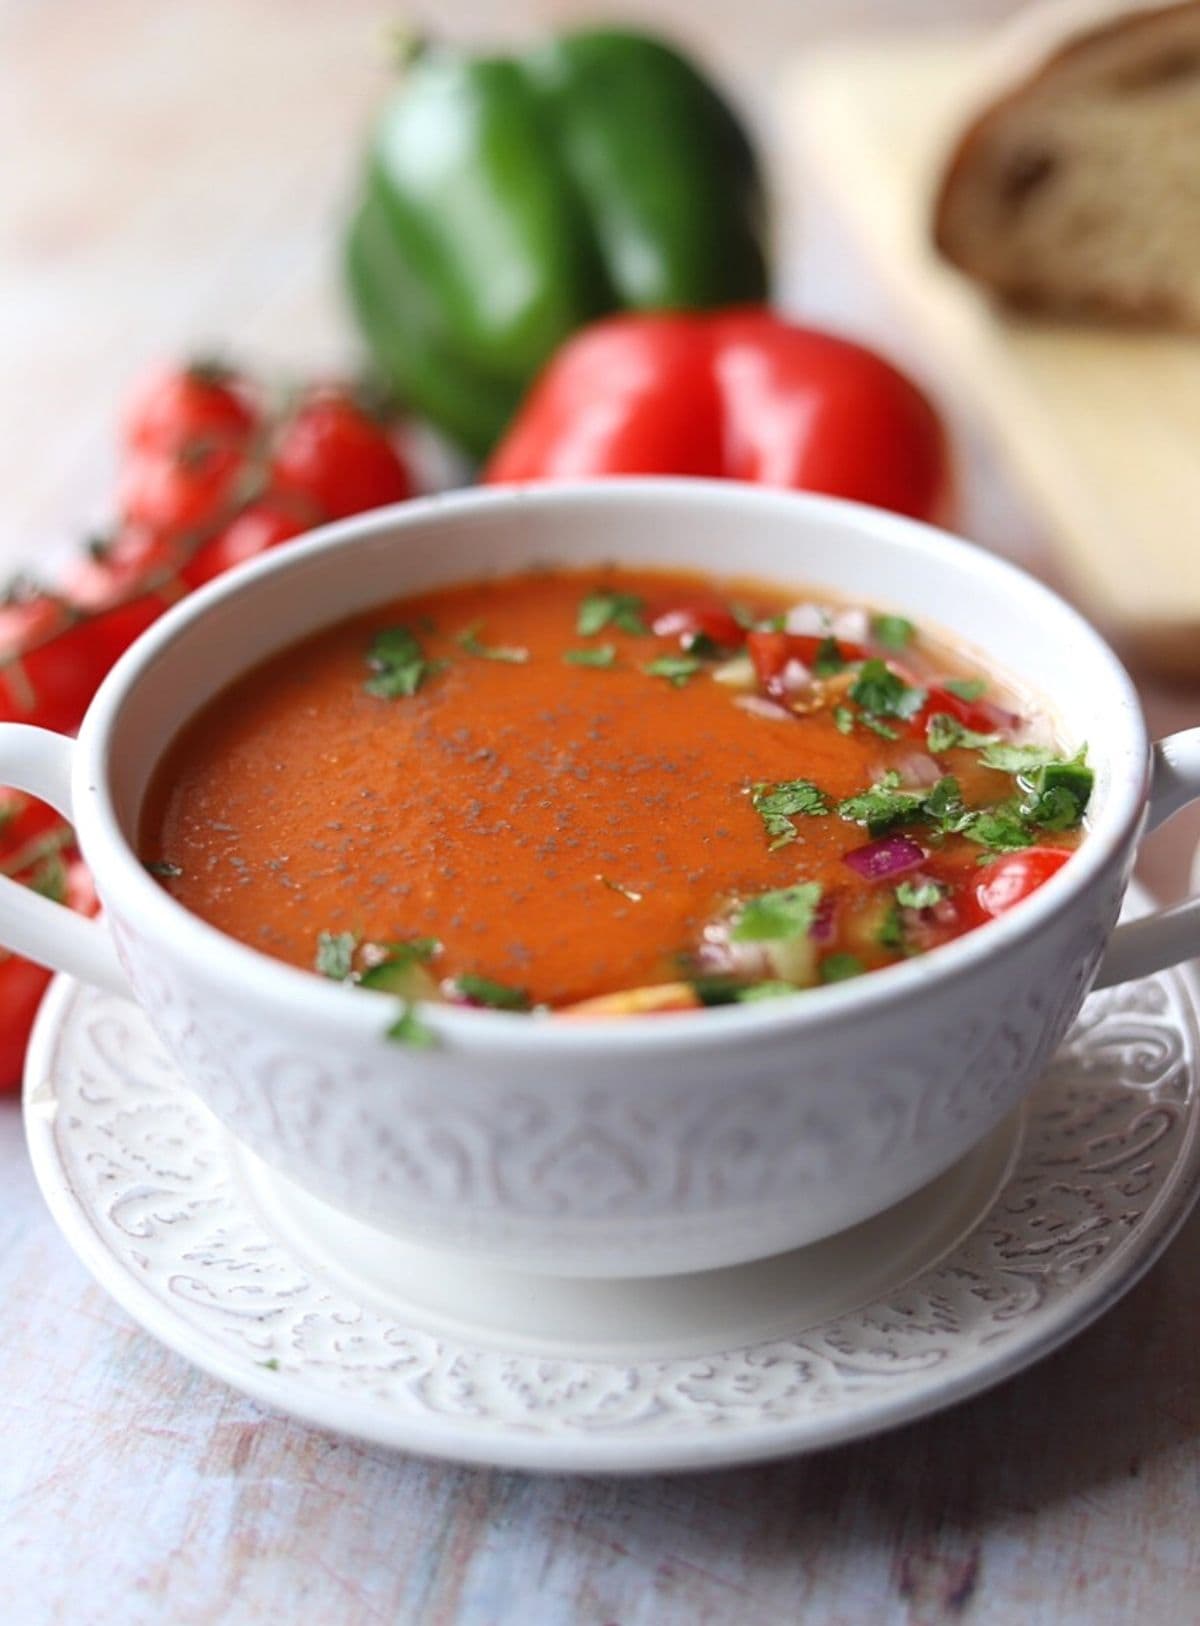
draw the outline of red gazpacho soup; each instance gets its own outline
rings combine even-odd
[[[632,1015],[769,999],[871,973],[944,944],[1017,905],[1063,865],[1078,842],[1093,783],[1085,751],[1062,748],[1045,713],[940,636],[902,617],[755,582],[722,583],[698,575],[612,568],[584,572],[550,569],[436,589],[329,628],[262,663],[222,693],[182,730],[158,769],[144,815],[140,850],[148,868],[183,906],[236,939],[293,965],[399,998],[394,1037],[415,1044],[429,1039],[417,1006],[430,1001],[575,1015]]]

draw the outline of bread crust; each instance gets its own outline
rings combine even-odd
[[[1106,6],[1091,22],[1083,22],[1078,6],[1069,8],[1070,25],[1064,36],[1003,90],[995,94],[960,134],[941,173],[932,208],[932,239],[939,254],[1023,314],[1055,313],[1132,325],[1171,326],[1200,329],[1200,317],[1163,294],[1127,300],[1114,291],[1104,296],[1093,290],[1081,290],[1073,296],[1058,288],[1052,292],[1033,280],[1021,287],[992,275],[979,241],[960,240],[953,223],[962,189],[972,186],[979,158],[998,126],[1065,66],[1078,64],[1121,39],[1127,41],[1190,13],[1200,27],[1200,0],[1176,0],[1170,4],[1112,10]],[[1059,8],[1049,7],[1045,17],[1050,23]]]

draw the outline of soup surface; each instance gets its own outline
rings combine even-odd
[[[1092,780],[1083,760],[1058,750],[1045,718],[905,620],[757,584],[722,584],[697,576],[611,569],[583,573],[551,570],[439,589],[335,626],[267,661],[220,695],[183,730],[161,763],[145,809],[141,850],[149,868],[184,906],[233,937],[284,961],[415,999],[627,1013],[758,998],[856,975],[936,947],[1018,902],[1059,867],[1076,841]]]

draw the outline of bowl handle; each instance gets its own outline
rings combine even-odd
[[[129,986],[119,964],[111,938],[102,923],[85,917],[0,874],[0,943],[26,958],[128,997]],[[68,821],[72,820],[70,785],[74,742],[65,736],[28,725],[0,723],[0,785],[11,786],[50,804]]]
[[[1116,928],[1094,984],[1099,989],[1132,980],[1200,955],[1200,895]],[[1200,796],[1200,728],[1193,728],[1165,738],[1153,747],[1151,784],[1146,831],[1153,830]]]

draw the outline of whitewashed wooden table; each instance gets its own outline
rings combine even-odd
[[[1032,1372],[938,1419],[804,1462],[700,1477],[618,1482],[543,1479],[425,1464],[339,1441],[271,1416],[154,1345],[92,1284],[59,1239],[31,1181],[14,1106],[0,1108],[0,1620],[15,1626],[168,1623],[592,1623],[804,1622],[816,1626],[957,1621],[1093,1626],[1200,1619],[1200,1529],[1194,1516],[1200,1461],[1200,1314],[1194,1285],[1200,1218],[1193,1220],[1151,1276],[1099,1325]],[[154,6],[150,0],[0,0],[0,568],[60,551],[103,514],[115,398],[144,361],[217,341],[237,355],[303,369],[339,363],[349,352],[335,297],[331,238],[364,112],[386,85],[379,50],[392,5],[244,0]],[[726,6],[674,0],[638,12],[683,27],[761,108],[781,54],[805,35],[853,18],[961,18],[961,4],[812,6],[743,3],[731,38]],[[794,216],[787,248],[790,300],[904,350],[904,340],[829,221]],[[1040,569],[1038,537],[963,426],[968,446],[969,530]],[[439,6],[437,27],[498,35],[587,13],[577,5],[478,3]],[[1155,840],[1142,872],[1165,895],[1182,889],[1197,821]],[[1147,689],[1147,707],[1160,730],[1195,718],[1198,700]]]

